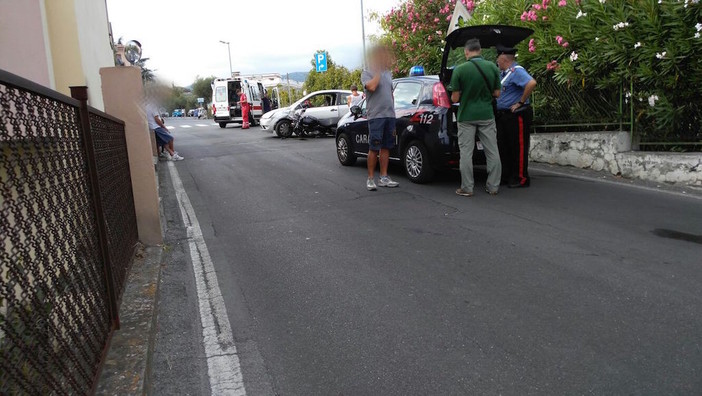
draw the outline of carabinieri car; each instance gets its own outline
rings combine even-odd
[[[437,76],[419,76],[393,79],[393,89],[395,104],[397,134],[395,147],[390,153],[391,161],[402,162],[407,177],[414,183],[426,183],[431,181],[436,170],[455,168],[459,163],[459,153],[455,120],[446,90]],[[368,125],[364,100],[359,106],[354,106],[349,113],[339,121],[336,136],[337,157],[342,165],[349,166],[354,164],[358,157],[367,157],[368,149]],[[477,148],[473,158],[478,162],[485,162],[481,142],[476,142]]]
[[[534,32],[529,29],[503,25],[483,25],[460,28],[454,31],[447,37],[442,59],[441,76],[421,76],[401,78],[393,80],[393,89],[396,117],[396,144],[390,155],[391,161],[401,162],[408,178],[414,183],[426,183],[431,181],[437,170],[458,168],[460,157],[458,144],[456,115],[458,104],[450,104],[447,88],[453,69],[458,65],[466,61],[463,48],[466,41],[471,38],[478,38],[484,48],[492,47],[498,43],[508,46],[514,46]],[[349,113],[339,120],[336,135],[336,146],[337,156],[341,164],[347,166],[353,165],[359,157],[367,157],[368,149],[368,125],[365,108],[366,102],[364,101],[358,106],[352,107]],[[473,156],[474,163],[485,164],[485,157],[482,145],[476,135],[476,146]]]

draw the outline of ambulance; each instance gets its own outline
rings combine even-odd
[[[265,91],[262,81],[260,79],[250,78],[234,73],[233,78],[219,78],[214,80],[212,84],[212,90],[213,94],[212,103],[212,109],[214,120],[221,128],[225,128],[229,123],[242,123],[243,121],[239,99],[235,91],[240,90],[246,94],[249,103],[251,103],[249,118],[249,122],[253,126],[258,124],[263,112],[262,101]]]

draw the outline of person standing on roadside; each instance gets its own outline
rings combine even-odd
[[[393,188],[400,184],[391,180],[387,173],[389,162],[389,152],[395,145],[395,120],[394,101],[392,89],[392,74],[390,70],[393,63],[393,58],[388,48],[381,46],[377,46],[370,50],[369,68],[362,72],[361,79],[365,92],[368,124],[369,130],[369,149],[367,162],[368,176],[366,187],[370,191],[377,191],[377,186]],[[380,162],[380,177],[376,187],[374,175],[376,164]]]
[[[497,44],[497,64],[501,71],[502,94],[497,101],[497,112],[496,117],[498,144],[503,168],[503,179],[510,188],[530,187],[530,178],[528,172],[528,161],[531,127],[533,119],[533,110],[530,104],[529,98],[537,84],[535,79],[521,66],[515,61],[516,49]]]
[[[453,71],[449,87],[452,92],[451,99],[453,103],[460,102],[457,115],[458,127],[458,140],[460,151],[460,157],[461,187],[456,190],[456,194],[468,197],[473,196],[474,181],[473,170],[473,153],[475,145],[475,137],[477,132],[486,155],[488,176],[486,187],[486,192],[492,195],[498,194],[501,177],[501,163],[497,143],[495,118],[492,99],[500,96],[501,89],[499,71],[496,65],[483,59],[481,55],[481,46],[478,39],[471,39],[466,42],[464,49],[467,62],[456,67]]]
[[[271,101],[267,92],[266,91],[262,99],[263,113],[264,114],[270,111],[271,111]]]
[[[249,121],[249,105],[246,94],[245,94],[240,89],[236,91],[239,98],[239,102],[241,110],[242,116],[242,129],[249,129],[250,126]]]
[[[358,93],[358,89],[356,85],[352,85],[350,88],[352,93],[347,98],[347,104],[349,108],[359,105],[363,99],[362,95]]]

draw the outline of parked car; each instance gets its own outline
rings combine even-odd
[[[454,121],[447,92],[437,76],[423,76],[402,78],[393,80],[393,92],[395,100],[396,124],[396,145],[390,153],[390,160],[403,163],[407,176],[412,182],[423,183],[431,181],[436,170],[456,167],[459,162],[459,154],[456,129],[447,127]],[[358,157],[366,157],[369,149],[368,138],[368,124],[366,116],[365,100],[358,106],[352,107],[350,112],[339,121],[336,136],[337,157],[342,165],[350,166],[354,164]],[[478,152],[483,148],[478,142]]]
[[[172,113],[172,117],[184,117],[185,115],[185,110],[183,109],[174,109]]]
[[[345,90],[325,90],[310,93],[294,103],[290,106],[271,111],[263,115],[260,121],[261,129],[275,134],[279,137],[291,137],[293,132],[292,125],[294,117],[296,111],[306,107],[305,114],[317,119],[323,127],[335,129],[338,123],[339,119],[349,112],[346,99],[352,92]]]
[[[447,37],[442,59],[441,76],[422,76],[401,78],[393,80],[393,92],[395,100],[396,124],[396,144],[390,155],[391,161],[401,162],[408,178],[414,183],[426,183],[431,181],[437,171],[459,167],[460,153],[458,145],[456,116],[458,104],[451,105],[447,88],[454,67],[466,61],[463,46],[468,39],[475,37],[480,40],[484,49],[499,43],[513,47],[532,33],[530,29],[498,25],[466,27],[456,30]],[[368,150],[368,124],[365,115],[365,100],[358,106],[354,106],[349,113],[339,121],[336,133],[336,149],[338,159],[342,165],[349,166],[354,164],[358,157],[366,157]],[[476,146],[473,157],[474,163],[485,164],[485,159],[482,144],[476,136]]]

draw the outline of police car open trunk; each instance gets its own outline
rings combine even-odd
[[[460,28],[450,33],[446,38],[446,44],[443,52],[441,68],[439,76],[441,82],[446,88],[449,97],[452,95],[448,88],[454,68],[466,61],[464,50],[465,43],[470,39],[476,38],[480,41],[482,49],[493,47],[498,44],[509,47],[513,47],[533,34],[533,30],[526,28],[504,25],[479,25]],[[457,103],[452,107],[451,111],[454,122],[449,123],[449,134],[456,137],[457,131],[456,119]]]

